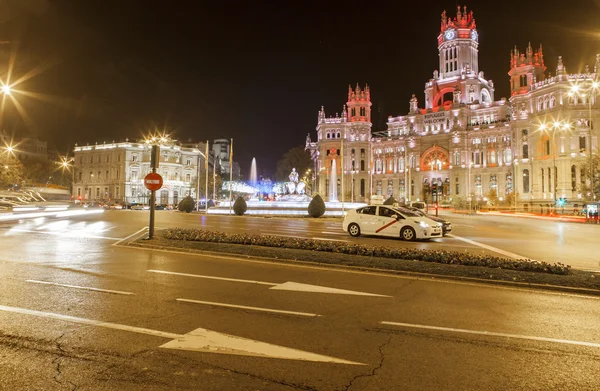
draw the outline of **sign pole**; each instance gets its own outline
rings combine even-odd
[[[155,216],[156,190],[151,188],[150,205],[149,232],[148,237],[149,240],[153,239],[154,235]],[[156,175],[156,170],[159,165],[160,150],[158,145],[153,145],[151,151],[151,163],[152,173]]]
[[[208,188],[209,180],[208,182],[209,176],[209,160],[208,162],[209,156],[209,140],[206,141],[205,163],[205,172],[206,176],[205,181],[205,214],[208,214]]]

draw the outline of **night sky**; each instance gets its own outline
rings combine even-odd
[[[411,93],[423,101],[423,87],[438,65],[436,41],[443,9],[454,18],[457,4],[473,9],[480,38],[480,68],[496,85],[496,99],[508,96],[508,76],[509,52],[516,45],[523,51],[530,40],[535,49],[542,43],[548,72],[555,72],[557,55],[562,55],[569,72],[581,71],[586,63],[593,67],[595,53],[600,53],[600,0],[538,1],[358,1],[251,1],[55,0],[0,0],[0,40],[6,53],[2,79],[6,79],[9,52],[16,53],[12,81],[35,69],[43,71],[13,88],[37,94],[33,98],[14,93],[26,114],[23,120],[12,103],[5,106],[3,127],[18,134],[25,131],[48,141],[64,154],[78,144],[139,138],[142,133],[163,128],[182,141],[234,138],[234,160],[239,162],[246,177],[252,157],[256,157],[260,174],[273,174],[277,160],[291,147],[303,145],[309,131],[314,140],[317,112],[323,104],[329,116],[341,111],[349,85],[368,83],[371,88],[374,130],[384,129],[387,116],[406,114]]]

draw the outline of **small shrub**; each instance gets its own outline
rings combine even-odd
[[[234,203],[233,208],[234,213],[239,216],[243,215],[247,210],[247,204],[244,198],[242,197],[238,197]]]
[[[316,218],[320,217],[324,214],[326,209],[325,204],[323,200],[319,194],[315,195],[311,201],[308,206],[308,213],[311,217]]]
[[[383,204],[386,205],[393,205],[398,202],[396,200],[393,196],[391,196],[386,200],[385,200]]]
[[[193,210],[194,210],[195,205],[195,201],[194,200],[191,196],[187,196],[180,201],[177,207],[179,211],[189,213]]]

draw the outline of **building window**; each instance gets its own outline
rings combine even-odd
[[[581,152],[585,152],[586,150],[586,137],[584,136],[580,136],[579,139],[579,151]]]
[[[379,179],[376,183],[376,194],[379,195],[383,195],[382,192],[382,181],[380,180]]]
[[[365,196],[365,179],[361,179],[360,182],[360,196],[363,197]]]
[[[544,142],[544,155],[549,156],[550,154],[550,142],[549,138],[545,138],[543,142]]]
[[[100,188],[96,188],[96,198],[98,199],[100,196]]]
[[[455,194],[458,195],[459,195],[459,178],[455,178]]]
[[[393,180],[388,180],[387,192],[387,196],[390,197],[393,195]]]
[[[506,148],[504,154],[504,163],[508,163],[512,161],[512,151],[510,148]]]
[[[185,173],[185,181],[187,182],[191,182],[191,174],[187,173],[186,175]]]
[[[552,192],[552,188],[551,190],[552,184],[551,185],[552,178],[552,173],[550,168],[549,167],[547,171],[548,175],[548,192]]]
[[[133,181],[138,180],[138,172],[132,170],[131,173],[131,180]]]
[[[571,168],[571,181],[572,191],[576,191],[576,167],[574,164]]]
[[[454,155],[455,159],[454,164],[457,166],[461,165],[460,164],[460,154],[457,150]]]
[[[81,181],[82,181],[82,172],[79,172],[78,175],[78,180]]]
[[[120,171],[118,168],[116,171],[116,179],[120,179]]]
[[[505,193],[508,194],[513,192],[513,186],[512,175],[511,173],[507,173],[506,176],[506,182],[505,189]]]
[[[108,164],[110,156],[111,155],[107,155],[106,157],[106,161]]]
[[[528,159],[528,145],[526,144],[525,143],[522,147],[522,158],[524,159]]]
[[[191,164],[191,159],[186,159],[186,166],[190,166]]]
[[[115,198],[118,198],[116,199],[120,198],[120,189],[117,185],[117,187],[115,187]]]
[[[529,193],[530,191],[530,185],[529,180],[530,182],[529,175],[529,171],[530,170],[526,169],[524,170],[523,171],[523,193]]]
[[[101,171],[97,171],[97,179],[99,180],[101,177]]]
[[[415,192],[415,188],[414,179],[411,179],[411,196],[414,196]]]
[[[132,161],[134,162],[138,161],[138,156],[137,154],[133,154],[132,157]]]
[[[109,173],[109,172],[107,169],[105,173],[106,175],[106,179],[109,179],[110,178]]]

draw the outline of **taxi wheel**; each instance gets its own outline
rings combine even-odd
[[[353,223],[348,226],[348,231],[351,236],[356,237],[360,236],[360,228],[358,224],[354,223]]]
[[[410,241],[415,240],[416,236],[415,230],[413,228],[409,227],[405,227],[401,230],[400,235],[403,240]]]

